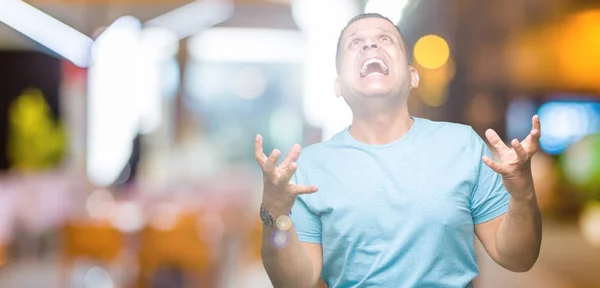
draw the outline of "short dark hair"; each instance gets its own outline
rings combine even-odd
[[[386,20],[394,26],[398,32],[400,36],[400,41],[405,50],[408,65],[412,65],[412,58],[409,53],[408,48],[403,38],[403,35],[399,27],[395,24],[388,18],[378,13],[362,13],[350,19],[346,25],[342,30],[339,35],[336,51],[336,70],[338,74],[340,70],[340,64],[341,48],[343,36],[348,27],[355,22],[362,19],[367,18],[378,18]]]

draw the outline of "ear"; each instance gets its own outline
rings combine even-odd
[[[416,88],[418,88],[420,80],[420,77],[417,70],[413,65],[409,66],[411,77],[411,89]]]
[[[339,78],[336,77],[335,81],[334,79],[334,92],[336,96],[338,98],[342,96],[342,95],[340,87],[340,82]]]

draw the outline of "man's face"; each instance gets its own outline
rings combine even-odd
[[[353,102],[359,98],[369,98],[404,95],[408,95],[411,85],[412,74],[417,72],[408,64],[405,49],[402,44],[401,37],[395,26],[385,19],[377,18],[363,18],[351,24],[344,33],[340,47],[340,69],[336,85],[339,93],[345,97],[346,101]]]

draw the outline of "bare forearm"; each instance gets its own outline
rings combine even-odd
[[[314,287],[316,283],[312,283],[314,278],[312,265],[308,257],[304,251],[299,241],[295,228],[293,226],[286,232],[290,240],[286,247],[278,248],[271,243],[271,236],[275,228],[263,227],[262,251],[262,256],[263,264],[272,283],[275,288],[283,287],[300,288],[310,288]]]
[[[542,230],[541,215],[539,210],[534,192],[532,191],[531,196],[520,199],[511,198],[508,211],[500,225],[496,236],[497,250],[499,258],[499,264],[508,269],[515,272],[524,272],[530,270],[537,260],[539,253],[542,236]]]

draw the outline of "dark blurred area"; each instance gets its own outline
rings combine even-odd
[[[0,149],[3,153],[0,154],[0,169],[5,170],[10,169],[10,163],[7,154],[7,141],[9,134],[9,106],[26,88],[35,87],[41,91],[47,105],[51,112],[51,117],[55,119],[60,117],[58,104],[59,100],[59,91],[61,75],[61,62],[58,58],[34,51],[20,50],[8,50],[0,52],[0,77],[2,80],[2,96],[0,99],[0,134],[4,141],[0,141]]]
[[[420,88],[413,90],[409,100],[411,115],[471,125],[480,135],[492,127],[507,141],[525,138],[531,129],[531,116],[539,114],[542,125],[541,151],[531,159],[538,201],[544,215],[544,237],[539,261],[530,272],[518,274],[499,268],[477,244],[480,272],[475,287],[600,288],[600,1],[590,0],[516,0],[494,1],[460,0],[174,0],[93,0],[5,0],[0,3],[0,287],[272,287],[260,261],[261,224],[258,215],[263,180],[254,159],[252,143],[257,132],[264,136],[266,152],[276,148],[287,152],[295,142],[305,146],[325,140],[351,123],[351,113],[346,104],[332,93],[335,74],[335,46],[339,32],[350,18],[362,12],[379,12],[399,24],[421,78]]]

